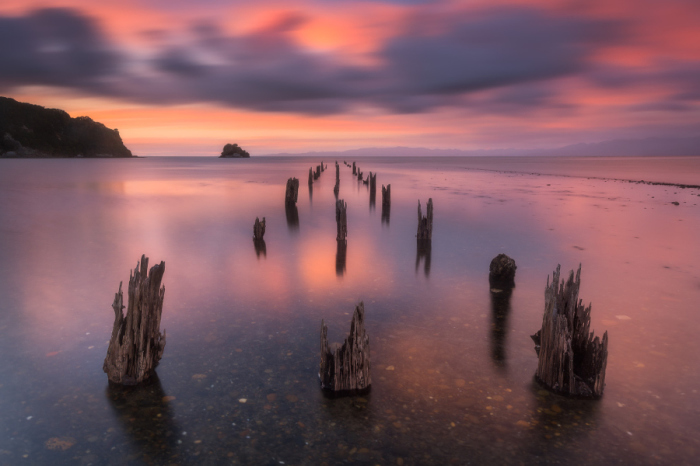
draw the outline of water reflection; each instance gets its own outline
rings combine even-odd
[[[297,231],[299,228],[299,217],[298,210],[296,205],[285,205],[285,209],[287,224],[290,231]]]
[[[311,184],[309,184],[309,198],[311,204],[313,197],[313,185]]]
[[[336,276],[343,276],[346,270],[346,259],[347,245],[347,241],[337,241],[336,264]]]
[[[431,262],[431,240],[419,239],[417,243],[416,262],[415,269],[417,273],[420,265],[421,260],[424,260],[424,272],[426,277],[428,277],[430,272]]]
[[[513,286],[498,288],[491,288],[490,293],[492,317],[491,330],[491,354],[494,362],[498,367],[505,368],[506,364],[505,344],[508,327],[508,320],[511,310],[511,301]]]
[[[115,412],[126,434],[133,438],[133,445],[138,449],[143,461],[147,464],[155,463],[162,464],[173,462],[176,457],[176,451],[179,429],[173,418],[169,404],[175,397],[167,397],[163,389],[158,376],[154,373],[146,383],[141,385],[128,387],[110,382],[106,390],[106,395],[110,405]]]
[[[376,189],[370,189],[370,196],[369,200],[370,210],[371,211],[375,209],[376,199]]]
[[[266,256],[266,244],[264,240],[265,239],[256,240],[258,239],[253,239],[254,247],[255,247],[256,255],[259,260],[261,253],[265,258]]]
[[[390,204],[383,203],[382,205],[381,220],[384,225],[385,222],[388,226],[390,222],[390,214],[391,208]]]
[[[529,421],[531,437],[525,440],[529,450],[529,455],[551,457],[561,452],[563,446],[577,445],[590,434],[598,429],[599,410],[601,405],[601,400],[579,399],[569,398],[554,394],[544,389],[533,377],[530,387],[530,392],[535,400],[533,414]]]

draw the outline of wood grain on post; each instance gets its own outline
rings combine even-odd
[[[123,295],[121,282],[112,305],[115,315],[115,319],[106,357],[102,368],[111,382],[127,385],[135,385],[150,377],[162,356],[166,341],[166,332],[160,333],[160,325],[165,287],[160,285],[166,267],[164,261],[148,270],[148,258],[143,254],[141,260],[130,274],[126,317],[123,313]]]
[[[286,185],[285,198],[285,205],[292,205],[296,204],[298,198],[299,180],[295,178],[289,178]]]
[[[538,364],[536,378],[549,389],[562,394],[581,397],[599,397],[603,394],[607,361],[608,336],[606,330],[601,341],[590,329],[590,318],[591,304],[586,308],[578,298],[579,294],[581,265],[579,266],[575,279],[573,269],[567,281],[560,283],[560,266],[558,265],[550,285],[549,276],[545,290],[545,307],[542,328],[532,337],[538,357]]]
[[[321,357],[319,375],[322,389],[338,395],[360,393],[366,391],[371,387],[370,358],[370,349],[369,340],[364,327],[364,305],[361,301],[356,307],[352,318],[349,335],[341,346],[331,350],[328,343],[327,334],[327,326],[322,319],[320,341]]]

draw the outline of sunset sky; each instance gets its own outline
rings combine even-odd
[[[305,0],[299,1],[245,0],[65,0],[49,1],[3,0],[0,6],[0,95],[68,111],[72,116],[87,115],[119,131],[127,146],[139,155],[210,155],[228,142],[236,142],[253,154],[400,146],[453,149],[540,148],[624,138],[700,136],[700,0],[473,0],[469,1],[431,0]]]

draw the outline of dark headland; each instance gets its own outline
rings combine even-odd
[[[73,118],[65,111],[58,109],[49,109],[36,105],[21,102],[5,97],[0,97],[0,157],[11,158],[60,158],[133,157],[131,151],[125,147],[117,129],[110,129],[86,116]]]

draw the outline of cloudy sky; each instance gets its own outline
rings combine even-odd
[[[206,154],[228,142],[237,142],[254,154],[392,146],[469,149],[554,147],[572,143],[655,136],[700,136],[700,0],[301,0],[296,2],[265,0],[49,0],[43,1],[3,0],[0,6],[0,95],[69,111],[72,116],[87,115],[119,130],[126,144],[140,155]]]

